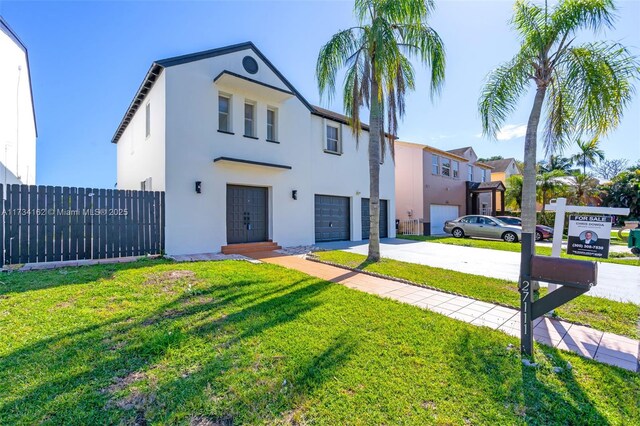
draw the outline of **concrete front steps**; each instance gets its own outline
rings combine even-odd
[[[283,248],[270,240],[265,242],[248,243],[240,244],[234,244],[222,246],[221,250],[223,254],[234,254],[245,255],[251,253],[265,252],[277,250]]]

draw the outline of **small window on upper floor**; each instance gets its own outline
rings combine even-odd
[[[326,142],[325,151],[332,153],[341,154],[340,128],[339,127],[332,125],[326,125]]]
[[[151,127],[150,119],[151,121],[150,110],[150,103],[147,103],[145,109],[145,136],[147,139],[150,135]]]
[[[218,126],[218,130],[222,132],[232,132],[231,123],[231,97],[226,95],[220,94],[218,100],[218,112],[219,110],[218,119],[219,121]]]
[[[457,161],[452,161],[452,167],[453,177],[454,179],[458,179],[459,177],[459,162]]]
[[[250,101],[246,101],[244,105],[244,136],[254,138],[256,138],[256,104]]]
[[[441,174],[440,173],[439,161],[439,157],[437,155],[433,154],[432,155],[432,174],[437,175]]]
[[[272,107],[267,107],[267,141],[276,142],[278,137],[277,132],[277,109]]]
[[[486,182],[486,178],[487,178],[486,174],[487,170],[486,169],[482,169],[481,174],[481,182]]]
[[[468,165],[468,181],[473,182],[473,165]]]
[[[451,175],[451,160],[447,158],[442,157],[441,162],[441,172],[443,176],[450,177]]]

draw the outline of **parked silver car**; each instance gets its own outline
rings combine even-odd
[[[474,215],[469,215],[445,222],[443,230],[457,238],[468,237],[477,237],[493,239],[501,239],[507,242],[518,242],[521,237],[521,227],[508,224],[500,220],[490,216]]]

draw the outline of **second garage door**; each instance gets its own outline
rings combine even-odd
[[[369,239],[370,224],[369,198],[363,198],[361,202],[362,239]],[[379,226],[380,238],[388,238],[388,204],[387,200],[380,200],[380,222]]]
[[[315,195],[315,242],[349,240],[350,238],[350,201],[348,197],[343,197],[323,195]]]
[[[432,204],[430,207],[430,227],[431,235],[435,235],[444,234],[443,228],[445,221],[455,219],[459,216],[459,210],[458,206],[444,205],[440,205]]]

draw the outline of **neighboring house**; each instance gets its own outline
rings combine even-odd
[[[507,183],[507,179],[511,176],[516,175],[520,175],[521,173],[516,162],[515,158],[506,158],[506,159],[487,161],[482,162],[492,168],[491,175],[493,180],[502,182],[506,188]],[[499,205],[502,201],[502,195],[500,192],[497,196],[497,202]]]
[[[167,254],[190,254],[220,251],[222,247],[235,244],[272,241],[284,246],[308,245],[320,241],[343,240],[360,240],[368,235],[368,206],[369,178],[367,146],[368,127],[363,126],[359,149],[345,116],[310,105],[251,42],[157,61],[153,63],[112,139],[117,145],[117,189],[165,190],[166,222],[165,237]],[[395,236],[394,173],[393,162],[388,155],[381,167],[381,234],[390,237]]]
[[[495,215],[503,211],[504,207],[496,203],[497,194],[505,190],[501,182],[492,181],[491,167],[477,161],[477,156],[471,147],[462,148],[449,151],[444,151],[430,146],[406,142],[396,141],[395,145],[396,179],[396,215],[398,219],[418,219],[424,223],[423,232],[426,235],[444,234],[443,228],[445,221],[467,214],[484,214]]]
[[[36,181],[36,141],[37,133],[27,48],[4,20],[0,16],[0,184],[25,184],[34,185]]]

